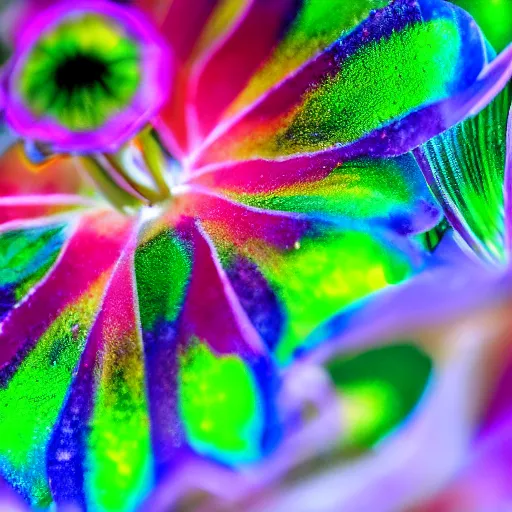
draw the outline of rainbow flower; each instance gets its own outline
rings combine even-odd
[[[1,107],[14,144],[2,157],[0,212],[0,470],[7,483],[33,507],[68,506],[98,510],[135,510],[156,485],[207,459],[230,469],[257,462],[279,449],[308,415],[288,402],[286,373],[300,357],[327,343],[331,317],[348,319],[360,300],[439,261],[431,252],[434,229],[442,215],[410,151],[485,107],[510,78],[510,49],[495,59],[476,23],[463,11],[441,0],[340,1],[250,0],[142,1],[125,6],[104,1],[55,2],[34,0],[12,6],[7,19],[17,21],[11,35],[13,53],[3,68]]]

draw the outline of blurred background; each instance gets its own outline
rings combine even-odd
[[[512,40],[512,0],[455,0],[451,2],[458,5],[470,13],[475,19],[487,36],[489,41],[496,51],[502,51]]]

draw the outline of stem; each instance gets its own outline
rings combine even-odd
[[[111,173],[100,163],[98,158],[94,156],[79,157],[79,163],[92,179],[98,189],[113,206],[125,214],[131,209],[136,209],[145,203],[143,200],[139,199],[122,188],[112,177]]]
[[[168,198],[171,194],[170,190],[164,176],[166,165],[166,158],[165,151],[157,138],[153,127],[149,126],[142,130],[136,138],[137,142],[147,168],[155,183],[161,195],[162,199]]]
[[[111,153],[104,153],[100,152],[75,156],[76,160],[80,166],[90,177],[101,194],[117,209],[124,213],[130,214],[142,206],[151,205],[165,201],[172,195],[165,177],[167,170],[169,156],[159,139],[157,134],[152,126],[148,125],[137,135],[121,147],[118,151]],[[42,143],[30,143],[25,149],[28,156],[32,148],[36,152],[39,160],[50,159],[57,155]]]
[[[132,175],[127,168],[124,161],[122,150],[120,152],[112,154],[106,154],[104,155],[106,159],[115,172],[142,198],[146,199],[150,203],[158,203],[162,198],[160,193],[143,184]]]

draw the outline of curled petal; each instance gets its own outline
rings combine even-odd
[[[505,230],[506,246],[509,252],[512,250],[512,202],[511,204],[512,196],[512,106],[508,118],[507,127],[506,144],[505,167],[504,178],[505,182],[504,189]]]
[[[503,265],[507,260],[505,240],[505,222],[504,191],[507,119],[512,99],[512,86],[510,82],[497,97],[482,111],[475,117],[467,120],[415,150],[415,154],[429,183],[436,194],[445,211],[446,215],[465,243],[481,257],[490,262]]]

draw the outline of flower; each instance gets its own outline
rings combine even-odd
[[[4,107],[7,121],[21,137],[31,140],[48,141],[58,150],[105,150],[134,135],[148,119],[152,117],[161,105],[168,88],[170,59],[158,37],[144,19],[134,15],[128,10],[110,3],[93,1],[79,4],[74,8],[61,4],[45,10],[19,35],[21,43],[11,60],[7,83],[7,93]]]
[[[400,282],[436,259],[425,248],[426,233],[438,223],[441,215],[409,151],[485,106],[511,71],[503,63],[509,54],[493,59],[477,26],[466,13],[440,0],[347,3],[287,1],[224,2],[175,0],[123,6],[105,2],[27,2],[15,13],[21,28],[12,35],[14,54],[4,67],[2,103],[7,124],[18,143],[5,154],[0,214],[1,306],[0,470],[9,484],[33,506],[64,505],[102,510],[136,509],[154,486],[190,463],[207,458],[232,468],[254,463],[279,448],[282,438],[301,422],[296,410],[283,405],[285,367],[325,341],[329,318],[387,285]]]

